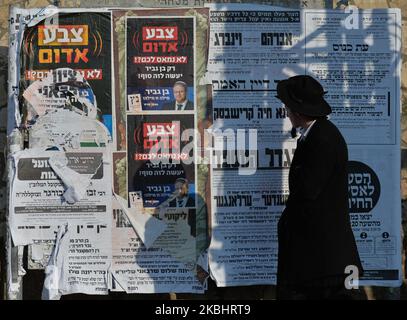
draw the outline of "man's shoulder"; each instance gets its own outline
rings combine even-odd
[[[312,140],[316,140],[327,143],[346,144],[343,136],[340,131],[334,123],[327,119],[322,119],[317,121],[313,127],[312,127],[309,135]]]
[[[334,135],[341,135],[340,131],[339,130],[336,125],[329,120],[327,119],[320,119],[322,120],[317,120],[317,121],[314,126],[316,130],[314,131],[322,131],[325,133],[323,134]]]

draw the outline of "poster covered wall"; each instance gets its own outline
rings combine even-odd
[[[14,36],[22,39],[21,48],[17,42],[11,50],[19,64],[11,64],[11,68],[21,68],[10,77],[15,84],[12,92],[17,124],[23,132],[21,148],[27,148],[14,154],[10,209],[11,227],[14,245],[30,245],[30,266],[34,268],[48,268],[44,298],[57,298],[62,294],[81,292],[91,294],[107,294],[108,290],[132,292],[187,292],[202,293],[206,286],[207,264],[204,251],[207,246],[206,207],[203,201],[197,202],[197,174],[194,161],[194,141],[196,89],[195,49],[196,11],[168,10],[162,14],[172,16],[164,19],[157,12],[138,10],[137,14],[145,14],[146,18],[124,17],[126,27],[114,34],[121,39],[131,38],[130,43],[122,42],[123,48],[133,57],[125,68],[126,62],[113,55],[111,10],[62,10],[48,8],[42,11],[15,9],[13,20],[17,26]],[[156,110],[166,110],[167,114],[147,114],[155,108],[130,108],[126,110],[129,135],[124,131],[129,153],[114,152],[113,141],[117,115],[112,107],[114,100],[132,90],[139,90],[140,96],[150,98],[168,93],[164,100],[185,98],[183,109],[165,108],[162,102]],[[129,79],[128,84],[121,86],[111,81],[114,60],[121,79]],[[158,68],[164,61],[146,63],[145,58],[167,60],[166,70]],[[163,156],[162,163],[144,157],[152,154]],[[153,151],[156,143],[162,146],[162,150]],[[151,277],[148,281],[143,277],[151,272]],[[81,254],[92,254],[85,259]]]
[[[9,107],[11,154],[9,224],[14,245],[29,245],[31,263],[47,269],[46,296],[53,297],[71,293],[106,294],[110,291],[124,291],[129,293],[180,292],[204,293],[209,273],[218,286],[275,284],[278,246],[276,226],[288,195],[288,173],[296,146],[285,110],[275,95],[278,81],[297,74],[307,73],[319,79],[327,91],[326,97],[333,109],[331,119],[345,136],[349,150],[349,204],[351,221],[365,270],[361,285],[398,286],[401,280],[401,252],[399,192],[400,50],[400,12],[396,10],[358,11],[358,28],[349,28],[349,14],[342,11],[285,9],[267,6],[224,5],[207,8],[162,9],[114,9],[88,10],[47,8],[43,10],[13,9],[11,20]],[[212,155],[210,168],[199,156],[205,153]],[[208,215],[210,215],[211,245],[208,251]],[[206,142],[203,133],[207,127],[210,139]]]

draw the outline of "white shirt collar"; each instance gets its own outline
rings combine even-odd
[[[304,140],[307,136],[309,133],[309,132],[314,124],[315,124],[316,120],[313,120],[310,125],[306,129],[301,127],[299,130],[299,131],[301,135],[300,139]]]
[[[181,105],[182,105],[181,109],[180,110],[181,110],[185,110],[187,102],[188,102],[187,98]],[[175,106],[175,110],[178,110],[178,106],[180,103],[177,103],[176,101]]]

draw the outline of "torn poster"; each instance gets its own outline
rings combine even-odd
[[[83,151],[87,148],[95,149],[96,148],[104,148],[110,145],[112,141],[109,131],[101,122],[91,118],[83,116],[75,112],[65,109],[56,109],[38,118],[34,125],[29,130],[29,148],[44,148],[61,147],[66,151],[70,150]]]
[[[111,32],[111,12],[61,12],[42,20],[36,24],[28,26],[24,31],[21,48],[21,77],[20,92],[23,103],[20,111],[23,116],[23,124],[28,126],[47,111],[57,108],[66,108],[73,111],[101,121],[112,135],[112,77]]]
[[[64,224],[58,231],[54,247],[48,264],[45,269],[46,276],[43,289],[42,299],[58,299],[63,295],[78,293],[91,294],[108,294],[109,284],[109,269],[111,262],[111,229],[110,224],[106,225],[80,225]]]
[[[167,228],[154,242],[152,246],[147,248],[135,231],[122,206],[114,199],[113,204],[112,245],[112,291],[124,291],[128,293],[153,293],[178,292],[203,293],[206,287],[205,283],[198,276],[197,270],[201,270],[196,264],[196,258],[193,263],[189,264],[176,257],[168,250],[170,245],[174,251],[181,255],[183,247],[179,241],[185,236],[185,240],[190,241],[189,246],[194,245],[196,242],[189,238],[190,228],[186,227],[185,220],[177,226],[167,218],[162,220],[167,224]],[[190,250],[193,250],[193,255],[195,255],[195,251],[191,246]],[[185,230],[180,233],[179,227]]]
[[[28,149],[14,154],[13,158],[14,164],[14,178],[11,185],[10,210],[10,227],[14,244],[21,245],[32,243],[34,239],[54,239],[54,232],[60,224],[67,223],[82,225],[109,225],[111,210],[111,183],[110,164],[104,158],[102,153],[65,153],[58,151],[45,151],[41,149]],[[60,172],[55,172],[50,165],[50,159],[58,156],[66,159],[66,163],[60,163],[62,170],[74,171],[82,181],[71,181],[72,177],[65,176]],[[67,190],[70,198],[69,204],[65,198]],[[79,191],[75,188],[79,187]]]
[[[118,203],[120,205],[121,209],[124,214],[123,218],[129,222],[146,248],[148,249],[162,233],[167,227],[165,223],[151,215],[140,213],[143,211],[138,208],[131,207],[129,208],[126,200],[115,194],[115,199]]]

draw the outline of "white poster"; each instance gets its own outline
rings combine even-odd
[[[370,166],[386,163],[387,167],[376,168],[379,181],[389,190],[396,190],[391,196],[381,194],[379,201],[387,210],[373,209],[373,199],[354,196],[358,192],[373,192],[370,185],[355,186],[350,173],[349,178],[350,211],[354,233],[366,273],[362,280],[363,285],[399,286],[401,277],[401,257],[399,173],[400,163],[399,145],[400,127],[400,13],[398,9],[354,11],[314,10],[290,10],[282,8],[258,6],[214,5],[211,8],[211,40],[208,78],[213,86],[213,116],[215,136],[214,160],[212,170],[212,240],[209,252],[211,273],[218,286],[248,285],[266,283],[275,284],[277,261],[277,232],[276,225],[288,195],[288,171],[295,148],[295,140],[290,138],[291,126],[280,101],[274,97],[277,81],[299,74],[308,74],[318,79],[327,91],[325,97],[332,107],[331,121],[337,125],[348,143],[350,172],[357,160]],[[356,206],[370,208],[371,214],[354,212]],[[253,141],[249,138],[251,129],[257,135]],[[376,241],[375,246],[365,245]]]
[[[361,285],[400,286],[402,277],[401,266],[401,250],[400,161],[400,55],[401,20],[399,9],[358,10],[354,8],[348,12],[340,11],[304,10],[305,53],[307,72],[320,80],[327,92],[326,97],[332,108],[331,119],[341,131],[348,145],[349,153],[349,208],[352,226],[365,273],[361,279]]]
[[[56,299],[63,295],[75,293],[98,294],[108,294],[109,270],[111,262],[111,183],[110,166],[101,152],[77,152],[45,151],[41,149],[28,149],[14,154],[14,178],[11,185],[10,214],[9,224],[14,245],[31,244],[30,257],[31,265],[37,263],[41,269],[45,267],[46,278],[43,299]],[[56,233],[64,228],[60,241],[56,241]],[[48,252],[51,247],[53,253]]]
[[[80,225],[106,225],[110,224],[111,204],[111,182],[110,165],[104,160],[103,153],[66,153],[58,151],[45,151],[41,149],[28,149],[14,154],[14,178],[11,185],[10,210],[10,228],[15,246],[33,243],[33,239],[45,239],[54,238],[53,232],[61,225],[68,223]]]
[[[398,9],[381,9],[377,10],[356,10],[351,13],[332,11],[320,11],[304,10],[305,52],[307,71],[320,80],[327,92],[326,97],[333,109],[332,118],[346,138],[348,144],[361,144],[386,145],[399,143],[398,132],[400,97],[400,13]]]
[[[112,291],[124,291],[128,293],[154,293],[177,292],[203,293],[205,288],[204,278],[198,279],[199,269],[196,264],[195,249],[195,241],[191,238],[190,229],[186,222],[187,218],[187,213],[174,214],[166,213],[166,217],[161,217],[166,226],[164,230],[153,243],[147,246],[143,242],[133,227],[131,221],[122,206],[114,200],[112,232],[112,265],[111,270],[113,279],[112,286]],[[156,229],[160,227],[149,225]]]
[[[276,98],[276,82],[295,74],[304,72],[304,57],[301,42],[301,10],[295,10],[263,6],[213,5],[210,10],[211,27],[208,75],[212,83],[213,95],[213,124],[215,140],[214,155],[212,162],[212,236],[209,254],[211,275],[218,286],[227,286],[269,284],[276,284],[277,252],[278,248],[277,233],[277,224],[288,195],[288,172],[296,145],[290,134],[291,125],[281,101]]]
[[[361,280],[361,285],[371,285],[371,284],[387,286],[401,284],[403,273],[401,267],[401,260],[402,240],[400,236],[400,223],[401,219],[400,196],[399,186],[400,180],[399,164],[400,156],[400,149],[389,146],[385,147],[381,146],[350,146],[349,179],[349,203],[351,223],[365,272]]]

